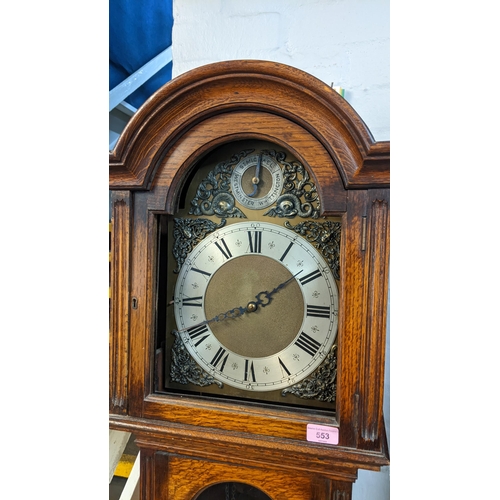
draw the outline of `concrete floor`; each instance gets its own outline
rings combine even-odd
[[[109,485],[109,500],[119,500],[121,494],[125,485],[127,479],[125,478],[114,476],[110,484]]]

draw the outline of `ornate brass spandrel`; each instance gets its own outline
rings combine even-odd
[[[173,238],[174,236],[173,254],[178,266],[173,272],[178,274],[187,256],[198,243],[209,233],[224,226],[227,221],[223,218],[219,224],[207,219],[174,218],[174,223]]]
[[[267,211],[264,215],[272,217],[289,218],[299,217],[315,219],[319,217],[320,209],[319,197],[314,183],[310,180],[310,176],[305,168],[300,162],[296,161],[289,162],[285,161],[285,153],[280,152],[275,155],[276,160],[282,164],[284,180],[283,194],[278,199],[274,207]]]
[[[332,221],[317,222],[309,221],[302,222],[294,226],[287,221],[283,225],[304,237],[314,245],[322,254],[332,271],[333,275],[336,280],[340,280],[340,251],[341,223]]]
[[[286,152],[269,149],[263,149],[261,152],[275,159],[282,168],[283,176],[283,189],[274,206],[262,215],[264,216],[286,218],[292,219],[296,217],[318,219],[320,211],[319,196],[315,185],[305,167],[296,160],[286,161]],[[245,149],[234,155],[228,160],[218,163],[199,184],[195,195],[190,204],[189,214],[197,216],[214,216],[222,218],[246,218],[244,212],[237,207],[234,195],[231,190],[231,175],[236,165],[244,158],[255,151],[255,149]]]
[[[172,360],[170,370],[170,375],[173,382],[179,383],[184,385],[189,384],[193,384],[201,387],[213,384],[217,384],[219,388],[223,388],[224,384],[217,380],[202,369],[193,359],[185,347],[180,335],[175,329],[172,333],[176,338],[171,350]]]
[[[230,160],[218,163],[214,169],[210,171],[205,179],[200,183],[195,196],[191,202],[191,208],[188,214],[199,216],[210,216],[214,215],[221,218],[225,217],[230,218],[236,217],[241,218],[246,218],[245,214],[235,206],[235,200],[230,189],[230,181],[233,168],[241,159],[254,151],[253,149],[246,149],[232,156]]]
[[[306,378],[299,383],[282,390],[282,397],[291,394],[303,399],[313,399],[324,402],[335,403],[336,399],[337,356],[336,355],[337,346],[335,343],[323,362],[320,366],[311,376]]]

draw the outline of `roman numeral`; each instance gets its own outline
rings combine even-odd
[[[291,373],[281,359],[278,356],[279,363],[288,376],[290,376]]]
[[[198,339],[198,342],[194,345],[197,346],[210,335],[206,332],[208,332],[208,328],[206,324],[201,324],[203,325],[197,325],[193,327],[187,329],[187,332],[189,336],[190,336],[192,340]],[[206,333],[206,335],[202,337],[200,336]],[[197,337],[201,337],[200,339]]]
[[[307,310],[306,314],[307,316],[323,318],[329,318],[330,316],[330,307],[328,306],[319,306],[307,305]]]
[[[295,344],[313,357],[319,349],[321,344],[303,332],[302,332],[299,337],[295,343]]]
[[[256,381],[253,362],[250,362],[250,364],[249,364],[249,360],[245,360],[245,373],[244,380],[247,381],[249,380],[249,374],[250,374],[252,378],[252,382],[256,382]]]
[[[227,360],[229,355],[229,352],[223,359],[223,357],[226,352],[226,350],[222,347],[221,346],[210,363],[212,366],[217,367],[217,366],[220,362],[222,359],[222,364],[220,368],[221,373],[223,371]]]
[[[202,307],[202,303],[201,302],[202,296],[198,296],[200,297],[188,297],[182,298],[182,306],[187,306]]]
[[[288,246],[287,248],[283,254],[280,259],[281,262],[283,262],[286,256],[290,250],[294,243],[295,242],[291,242]]]
[[[232,255],[229,249],[228,248],[226,243],[223,238],[220,241],[222,244],[224,248],[220,247],[222,246],[218,244],[220,243],[216,241],[215,244],[217,247],[219,249],[226,259],[228,259],[232,257]]]
[[[250,248],[250,253],[261,253],[262,231],[248,231],[249,244]]]
[[[299,280],[302,285],[304,285],[316,279],[321,276],[321,272],[318,270],[316,270],[304,276],[300,279]]]
[[[197,272],[203,275],[210,277],[211,275],[211,273],[198,269],[194,267],[192,267],[191,270],[195,272]]]

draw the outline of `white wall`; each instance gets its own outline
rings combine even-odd
[[[174,0],[173,55],[173,77],[199,66],[217,61],[237,59],[256,59],[276,61],[296,67],[313,75],[329,85],[342,86],[345,90],[345,97],[365,122],[377,141],[390,140],[389,104],[390,90],[389,59],[389,0]],[[353,500],[389,500],[389,467],[384,467],[381,472],[360,471],[353,489]],[[384,407],[387,429],[389,434],[389,366],[386,362],[387,375]]]
[[[199,66],[217,61],[236,59],[255,59],[270,60],[294,66],[315,76],[327,84],[345,88],[345,98],[362,117],[377,141],[389,140],[389,0],[174,0],[173,55],[173,77]]]

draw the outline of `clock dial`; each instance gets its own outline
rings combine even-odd
[[[240,160],[235,166],[231,176],[231,189],[237,201],[245,208],[254,210],[268,207],[274,203],[281,194],[283,186],[283,173],[280,164],[269,154],[262,150],[260,153],[247,156]]]
[[[231,224],[212,233],[195,246],[180,270],[174,293],[174,307],[177,329],[186,348],[202,369],[221,382],[243,390],[268,391],[285,388],[302,380],[320,365],[330,350],[337,334],[338,290],[329,266],[313,246],[294,232],[275,224],[264,222],[244,222]]]

